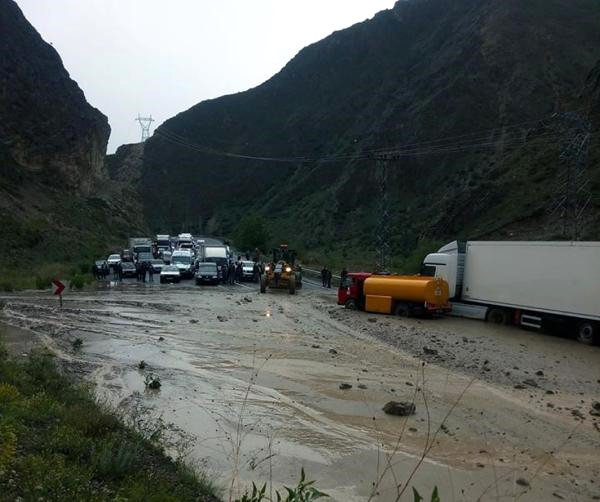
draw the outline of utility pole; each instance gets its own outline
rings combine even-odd
[[[585,212],[591,201],[591,196],[586,168],[591,134],[591,124],[590,119],[575,113],[562,113],[557,115],[558,123],[555,127],[565,137],[559,158],[560,164],[555,194],[550,207],[550,217],[555,216],[561,221],[561,237],[579,241]]]
[[[379,154],[375,157],[376,163],[376,176],[379,187],[378,216],[378,221],[376,227],[377,261],[376,267],[378,272],[388,272],[390,263],[389,258],[391,247],[391,243],[390,212],[388,194],[388,167],[389,155],[385,154]]]
[[[133,119],[139,123],[142,131],[141,140],[143,142],[147,140],[150,136],[150,130],[151,124],[154,120],[151,115],[148,117],[142,117],[138,113],[138,117]]]

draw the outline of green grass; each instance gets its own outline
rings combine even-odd
[[[97,403],[89,388],[75,385],[59,371],[49,354],[35,351],[24,362],[11,359],[0,347],[0,500],[95,500],[164,501],[217,500],[215,486],[205,478],[197,475],[186,466],[168,458],[160,447],[124,425],[115,415]]]

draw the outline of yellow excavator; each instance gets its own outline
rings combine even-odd
[[[272,262],[265,264],[264,271],[260,278],[260,289],[261,293],[265,293],[268,288],[287,289],[291,295],[296,294],[296,290],[302,287],[302,278],[301,267],[296,264],[296,252],[289,249],[287,244],[282,244],[279,248],[273,249]]]

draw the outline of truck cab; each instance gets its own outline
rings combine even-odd
[[[338,289],[338,305],[342,305],[351,310],[364,309],[364,298],[363,289],[365,280],[372,275],[371,273],[361,272],[357,272],[353,273],[348,273],[344,278]]]
[[[448,283],[450,299],[455,299],[460,298],[462,290],[465,258],[464,244],[455,241],[441,248],[438,252],[429,254],[424,259],[421,269],[421,276],[438,277],[443,279]]]

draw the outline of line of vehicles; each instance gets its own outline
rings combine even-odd
[[[122,277],[134,277],[149,272],[160,275],[160,283],[173,283],[178,282],[182,279],[195,279],[197,284],[215,284],[226,282],[231,271],[234,256],[230,247],[219,240],[198,238],[189,233],[182,233],[175,237],[164,234],[159,234],[153,239],[145,237],[129,238],[128,247],[119,253],[112,254],[104,261],[96,262],[96,268],[103,270],[106,276],[110,270],[118,270]],[[237,280],[258,281],[258,275],[256,271],[256,260],[241,260],[236,266],[240,268]]]
[[[425,257],[420,276],[406,276],[353,272],[344,276],[338,291],[338,303],[350,309],[360,309],[365,311],[408,316],[430,313],[446,313],[501,324],[513,324],[528,328],[571,333],[579,342],[589,345],[600,342],[600,242],[488,241],[454,242]]]

